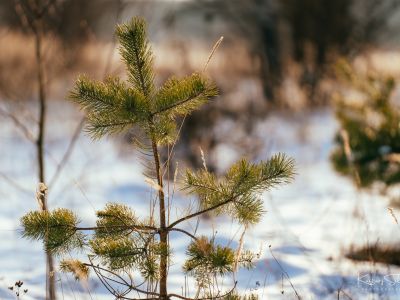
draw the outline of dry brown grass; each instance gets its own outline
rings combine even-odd
[[[84,44],[66,49],[59,40],[51,36],[44,37],[45,63],[48,81],[47,86],[49,99],[64,99],[78,74],[86,74],[92,78],[102,80],[105,74],[110,75],[126,76],[124,67],[121,63],[116,45],[111,42],[107,43],[98,41],[94,39]],[[241,111],[250,107],[259,107],[256,111],[261,112],[260,108],[265,104],[261,81],[257,75],[257,62],[251,56],[244,43],[238,41],[234,43],[224,41],[213,56],[207,68],[207,73],[217,80],[223,97],[218,102],[220,106],[233,112]],[[30,100],[35,98],[36,76],[36,66],[34,49],[34,41],[32,36],[10,31],[6,32],[3,28],[3,34],[0,34],[0,97],[11,99]],[[209,56],[213,41],[210,41],[210,45],[203,45],[195,42],[190,43],[174,41],[154,45],[156,74],[160,85],[173,74],[183,76],[202,70]]]
[[[78,74],[84,73],[95,79],[102,79],[105,74],[122,76],[126,73],[120,61],[116,45],[111,42],[105,43],[94,38],[81,45],[65,45],[59,40],[53,36],[45,36],[44,41],[45,63],[47,75],[47,88],[50,99],[63,99],[67,93]],[[221,106],[232,111],[239,111],[251,107],[257,107],[256,111],[262,113],[266,107],[261,80],[258,75],[259,63],[254,55],[249,52],[247,45],[243,40],[227,40],[223,41],[208,66],[207,73],[218,82],[223,98],[219,101]],[[0,98],[29,100],[34,98],[36,85],[36,67],[33,36],[11,31],[5,28],[0,28]],[[184,76],[193,72],[202,70],[215,40],[210,40],[208,44],[194,39],[189,41],[172,35],[169,39],[154,45],[156,74],[160,84],[173,74],[180,76]],[[310,104],[307,88],[299,85],[304,67],[292,61],[286,61],[282,84],[278,92],[281,107],[292,109],[300,109],[306,107]],[[369,68],[376,69],[382,72],[389,72],[395,76],[400,75],[400,64],[395,63],[400,60],[400,54],[393,51],[376,49],[353,60],[356,67],[361,69]],[[329,103],[333,92],[338,89],[337,83],[332,79],[321,79],[316,98],[320,99],[321,104]]]
[[[104,70],[106,62],[110,52],[112,45],[92,42],[81,45],[65,45],[58,38],[48,35],[43,38],[43,44],[44,62],[46,73],[45,84],[51,99],[56,97],[60,97],[64,98],[66,91],[78,73],[89,73],[94,77],[99,77]],[[35,92],[37,81],[37,67],[35,57],[35,48],[33,35],[12,31],[5,28],[0,28],[0,97],[10,100],[31,100]]]
[[[35,63],[34,42],[33,37],[17,33],[12,33],[3,28],[0,35],[0,92],[6,97],[16,97],[21,98],[31,94],[34,86],[34,73],[36,68]]]
[[[396,265],[400,266],[400,246],[386,246],[382,245],[382,246],[376,244],[376,245],[360,247],[361,248],[355,248],[351,249],[346,255],[347,258],[358,261],[365,261],[377,263],[382,263]]]

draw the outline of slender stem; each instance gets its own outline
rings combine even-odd
[[[212,211],[233,201],[236,199],[237,195],[234,195],[226,200],[215,205],[199,211],[188,215],[184,217],[179,219],[172,223],[168,226],[168,229],[170,229],[174,227],[178,224],[184,221],[188,220],[192,218],[203,214],[207,212]]]
[[[37,21],[37,25],[32,28],[35,36],[35,50],[37,66],[37,73],[39,100],[39,123],[38,134],[36,142],[37,151],[38,175],[39,182],[45,183],[45,165],[44,150],[45,136],[46,114],[47,107],[46,106],[46,101],[44,72],[42,49],[42,21],[40,17]],[[53,257],[50,252],[46,252],[46,272],[47,276],[46,281],[47,287],[46,292],[48,300],[56,300],[55,271]],[[46,201],[43,201],[43,205],[42,209],[46,211],[48,208]]]
[[[112,226],[105,226],[85,227],[75,227],[75,230],[84,231],[88,230],[86,231],[94,230],[111,228],[126,229],[131,229],[143,231],[158,231],[159,229],[155,227],[151,226],[141,225],[114,225]]]
[[[37,147],[38,169],[38,173],[39,181],[45,183],[45,173],[44,150],[45,127],[46,117],[46,99],[44,83],[44,79],[43,60],[41,48],[42,38],[41,33],[39,27],[34,31],[35,35],[35,48],[37,67],[38,93],[39,91],[39,127],[38,134],[36,142]]]
[[[52,187],[59,177],[59,176],[67,163],[72,153],[80,134],[85,123],[85,118],[82,118],[80,122],[76,128],[73,134],[66,151],[65,152],[59,164],[57,165],[56,170],[54,174],[50,180],[48,186],[49,190]]]
[[[198,238],[194,235],[185,230],[178,228],[168,228],[168,231],[175,231],[183,233],[190,237],[194,240],[198,240]]]
[[[156,170],[157,182],[160,187],[159,192],[159,199],[160,229],[159,233],[160,237],[160,242],[163,246],[167,247],[168,243],[168,230],[166,226],[166,220],[165,199],[163,187],[163,179],[162,179],[159,155],[157,145],[154,139],[152,141],[152,147],[155,163]],[[167,287],[167,276],[168,260],[168,256],[165,252],[160,255],[160,299],[164,300],[168,300]]]

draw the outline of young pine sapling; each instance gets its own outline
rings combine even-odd
[[[236,282],[231,289],[224,293],[212,286],[216,279],[234,273],[237,266],[250,266],[255,256],[248,251],[236,251],[229,247],[216,244],[215,239],[197,235],[181,227],[186,222],[207,213],[230,216],[246,227],[259,222],[263,214],[263,203],[260,197],[261,193],[283,183],[289,182],[293,176],[294,162],[282,154],[275,155],[268,160],[255,164],[243,159],[232,165],[223,177],[219,178],[205,168],[199,171],[186,171],[181,180],[182,190],[198,198],[198,208],[170,222],[167,214],[171,209],[165,189],[164,175],[169,162],[160,160],[160,149],[175,144],[178,134],[177,119],[193,112],[218,94],[215,84],[202,73],[196,73],[182,79],[170,78],[161,88],[156,88],[154,82],[153,54],[146,36],[144,20],[135,17],[128,23],[117,26],[116,33],[120,43],[120,52],[128,73],[127,83],[116,77],[110,77],[104,82],[96,82],[82,76],[78,80],[70,97],[86,111],[89,134],[96,139],[134,127],[141,131],[143,136],[134,144],[151,157],[146,175],[152,178],[157,192],[158,214],[142,219],[137,216],[132,208],[118,203],[110,203],[102,210],[98,211],[96,225],[92,227],[80,227],[77,216],[70,210],[62,208],[51,211],[35,211],[27,213],[22,219],[24,237],[43,241],[47,252],[58,255],[79,249],[87,253],[88,261],[84,262],[76,259],[62,260],[60,270],[71,272],[79,279],[87,278],[89,270],[95,273],[107,289],[118,299],[191,299],[190,297],[168,292],[168,272],[171,254],[169,239],[171,232],[176,232],[187,236],[190,241],[186,253],[188,257],[183,266],[183,272],[194,277],[197,285],[196,299],[240,299],[233,294]],[[146,284],[136,285],[131,272],[139,273]]]

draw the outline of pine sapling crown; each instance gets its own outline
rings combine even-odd
[[[177,118],[189,114],[218,95],[215,83],[205,76],[204,72],[195,73],[184,78],[170,78],[158,89],[154,82],[153,54],[146,35],[145,22],[139,18],[133,18],[130,22],[117,26],[116,32],[120,45],[120,53],[128,74],[127,82],[113,76],[102,82],[94,81],[85,76],[78,77],[70,98],[85,111],[87,118],[87,131],[90,136],[97,139],[135,127],[143,133],[143,137],[135,144],[153,158],[148,167],[157,193],[158,214],[142,218],[129,206],[117,203],[110,203],[102,210],[98,210],[96,226],[90,227],[79,227],[79,221],[73,212],[67,209],[59,209],[49,212],[30,212],[22,218],[23,235],[28,238],[45,241],[45,250],[61,256],[67,251],[83,249],[87,255],[87,262],[69,258],[61,261],[61,270],[74,273],[75,278],[87,278],[92,271],[110,292],[118,299],[170,299],[174,298],[191,299],[190,297],[168,292],[168,270],[171,263],[170,233],[174,231],[184,235],[190,240],[186,253],[188,257],[183,266],[183,272],[194,277],[198,287],[193,296],[197,299],[240,299],[234,292],[237,283],[232,283],[232,289],[224,292],[217,288],[216,281],[234,273],[238,264],[247,268],[252,266],[255,256],[248,250],[239,251],[216,243],[215,239],[197,235],[182,227],[184,223],[207,213],[227,215],[246,227],[259,223],[264,212],[261,194],[265,191],[289,181],[293,178],[294,161],[281,154],[273,155],[269,160],[253,163],[243,159],[234,164],[221,178],[205,169],[198,171],[188,170],[178,181],[188,196],[193,195],[198,198],[198,207],[170,222],[166,215],[172,203],[166,201],[164,175],[167,162],[160,161],[160,148],[177,142]],[[132,277],[134,272],[140,274],[145,284],[136,285]]]

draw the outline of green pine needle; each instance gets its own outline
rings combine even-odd
[[[144,20],[139,18],[133,18],[130,22],[117,26],[116,33],[120,43],[120,53],[126,65],[129,76],[130,82],[146,96],[150,96],[154,90],[153,54],[146,35],[146,25]]]
[[[98,219],[96,223],[97,225],[96,233],[96,237],[118,237],[130,234],[133,226],[138,225],[138,221],[133,212],[131,208],[127,206],[122,204],[112,203],[108,203],[103,211],[97,211],[97,215]]]
[[[116,237],[118,238],[113,237],[97,238],[91,240],[90,243],[93,252],[101,259],[103,264],[107,265],[111,270],[130,270],[135,267],[145,254],[145,248],[141,247],[132,237],[128,236]]]
[[[250,163],[247,160],[243,159],[236,163],[229,169],[224,177],[219,179],[205,169],[195,173],[190,171],[186,172],[184,188],[190,193],[196,194],[199,197],[201,208],[206,209],[216,207],[214,211],[216,214],[227,213],[231,215],[243,224],[254,224],[258,223],[263,213],[263,203],[259,196],[263,192],[281,184],[290,182],[294,175],[294,161],[281,154],[277,154],[267,161],[256,164]]]
[[[187,114],[198,108],[217,94],[217,89],[214,83],[200,74],[194,74],[182,79],[171,78],[157,91],[154,85],[153,56],[149,42],[147,41],[145,23],[143,19],[133,18],[130,22],[117,26],[116,34],[120,43],[120,53],[128,71],[129,82],[125,83],[118,78],[108,78],[104,83],[93,81],[82,75],[77,81],[74,89],[71,93],[70,98],[77,103],[86,111],[87,121],[86,131],[95,139],[108,135],[119,133],[136,125],[143,131],[150,140],[154,140],[159,145],[168,145],[176,141],[176,117]]]
[[[148,119],[149,109],[144,95],[135,88],[128,88],[125,83],[121,82],[118,78],[108,78],[104,83],[92,81],[84,76],[82,76],[77,80],[75,90],[71,93],[70,98],[80,105],[87,113],[87,122],[88,124],[86,128],[93,138],[100,138],[107,134],[111,134],[120,132],[129,127]]]
[[[225,275],[233,271],[235,260],[235,256],[234,252],[231,248],[218,245],[214,246],[213,240],[210,240],[206,237],[201,237],[189,244],[187,251],[189,258],[185,263],[183,267],[184,271],[197,277],[208,276],[211,274],[221,275]]]
[[[46,251],[56,254],[61,254],[73,249],[80,248],[84,245],[84,237],[81,233],[76,231],[76,227],[78,223],[76,215],[72,212],[70,210],[61,208],[53,211],[34,211],[30,212],[21,218],[21,222],[23,227],[23,236],[34,240],[43,240]]]
[[[174,116],[188,114],[199,107],[210,99],[218,94],[215,84],[209,81],[200,74],[196,73],[180,80],[173,78],[168,80],[160,90],[156,97],[156,109],[153,113],[153,115],[166,114]]]

